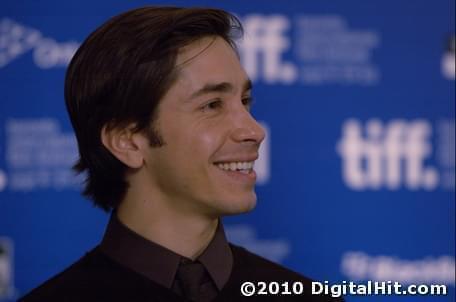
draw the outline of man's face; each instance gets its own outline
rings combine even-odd
[[[259,146],[264,138],[264,131],[249,112],[250,88],[248,78],[235,53],[226,41],[218,37],[206,37],[195,42],[180,51],[176,64],[179,70],[177,80],[160,102],[157,119],[155,125],[165,144],[161,147],[148,149],[145,159],[148,181],[155,187],[154,194],[158,194],[173,207],[179,210],[214,216],[240,213],[252,209],[257,201],[254,189],[256,175],[252,167],[253,163],[258,157]]]

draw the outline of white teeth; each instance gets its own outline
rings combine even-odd
[[[217,164],[218,167],[223,170],[230,171],[237,171],[237,170],[243,173],[249,173],[249,169],[250,171],[253,167],[254,163],[253,161],[249,162],[237,162],[221,163]]]

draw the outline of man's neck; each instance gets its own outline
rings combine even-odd
[[[178,254],[194,260],[204,251],[214,236],[218,222],[218,218],[210,218],[200,215],[189,215],[185,213],[176,212],[162,204],[146,200],[133,202],[124,200],[117,210],[117,215],[120,221],[132,230],[143,237],[160,245]]]

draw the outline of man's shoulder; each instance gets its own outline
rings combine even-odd
[[[103,275],[103,272],[107,273],[109,266],[105,259],[95,249],[85,254],[82,258],[81,258],[70,266],[34,289],[18,301],[41,301],[48,300],[53,301],[58,299],[69,300],[71,299],[64,297],[77,296],[88,291],[92,291],[96,285],[91,282],[92,276],[91,278],[92,273],[96,273],[98,275]],[[82,292],[81,289],[85,289]]]
[[[151,298],[150,294],[151,290],[155,296],[166,295],[168,294],[158,285],[150,281],[146,278],[120,265],[95,248],[69,267],[33,290],[19,300],[21,302],[50,301],[133,301],[142,301],[146,298]]]

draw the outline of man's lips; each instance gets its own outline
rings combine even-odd
[[[253,168],[254,167],[254,163],[258,158],[258,154],[256,151],[251,153],[238,154],[238,155],[231,154],[228,156],[221,156],[212,162],[216,167],[226,175],[237,181],[252,183],[254,184],[256,180],[256,174]]]
[[[224,173],[224,174],[237,181],[246,182],[250,184],[254,184],[256,180],[256,174],[253,169],[254,161],[231,161],[227,162],[222,162],[214,163],[218,170]]]
[[[242,169],[238,170],[238,169],[234,170],[221,168],[221,167],[216,165],[216,169],[218,170],[225,175],[236,181],[250,184],[254,184],[256,180],[256,173],[253,167],[249,169]]]
[[[217,165],[217,164],[222,163],[229,163],[248,162],[253,162],[257,160],[258,158],[258,153],[252,153],[254,154],[249,154],[237,156],[223,157],[217,158],[213,163]]]
[[[233,162],[221,163],[215,164],[217,167],[223,170],[228,171],[242,171],[240,172],[252,170],[254,165],[254,161],[245,161],[243,162]]]

